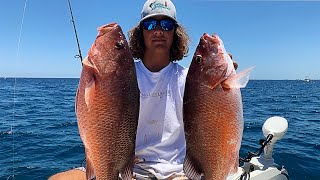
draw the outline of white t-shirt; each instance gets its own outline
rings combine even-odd
[[[167,178],[175,172],[182,172],[186,149],[185,137],[183,123],[183,115],[182,111],[183,103],[183,97],[186,77],[188,69],[183,67],[177,63],[171,63],[158,72],[151,72],[145,67],[142,61],[137,61],[135,64],[137,74],[138,84],[140,91],[140,108],[138,125],[136,139],[136,156],[142,161],[136,165],[154,174],[159,179]]]

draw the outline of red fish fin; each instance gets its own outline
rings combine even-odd
[[[94,64],[91,60],[89,56],[87,56],[82,62],[84,67],[91,69],[93,74],[88,75],[90,76],[89,80],[86,81],[85,88],[85,102],[88,108],[89,109],[90,109],[90,105],[92,105],[95,89],[95,78],[94,74],[95,70],[97,73],[98,71]]]
[[[77,104],[79,91],[79,88],[78,88],[76,93],[75,104],[75,112],[77,112]]]
[[[132,168],[132,163],[130,163],[126,166],[125,167],[124,169],[121,173],[120,171],[121,175],[121,179],[124,180],[132,180],[133,175]]]
[[[85,58],[82,62],[83,66],[87,66],[93,68],[95,67],[94,64],[89,57],[88,55],[86,58],[85,56]]]
[[[85,102],[88,108],[89,110],[90,108],[90,107],[93,103],[94,99],[95,85],[95,83],[94,78],[91,78],[87,83],[86,81],[85,92]]]
[[[90,68],[90,69],[94,71],[94,72],[99,74],[99,70],[94,63],[90,58],[88,55],[82,62],[84,68],[85,67]]]
[[[197,167],[199,167],[196,164],[189,155],[186,155],[185,160],[183,167],[184,172],[186,176],[190,179],[195,180],[201,180],[204,175],[205,174],[201,173],[200,172]]]
[[[86,175],[87,179],[94,179],[95,177],[93,166],[93,165],[89,157],[87,155],[86,158]]]
[[[221,83],[222,87],[226,89],[235,88],[244,88],[247,84],[249,80],[249,75],[251,71],[252,71],[254,67],[252,67],[247,69],[246,69],[228,78],[224,81]]]
[[[90,180],[95,178],[95,174],[94,170],[93,165],[89,157],[87,155],[86,158],[86,178]]]

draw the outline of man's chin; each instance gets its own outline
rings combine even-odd
[[[153,44],[155,48],[164,48],[168,49],[168,47],[166,43],[160,42],[156,42]]]

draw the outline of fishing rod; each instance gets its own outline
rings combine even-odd
[[[74,58],[80,58],[81,62],[81,64],[83,60],[81,52],[80,45],[77,33],[74,19],[71,6],[70,0],[68,0],[68,3],[71,17],[71,21],[73,25],[75,35],[77,43],[79,54],[74,56],[76,57]]]
[[[13,93],[13,112],[12,117],[11,128],[8,134],[11,134],[12,136],[12,174],[10,174],[7,178],[7,180],[13,179],[14,180],[15,180],[15,156],[16,152],[15,147],[15,129],[14,131],[15,125],[15,121],[16,121],[15,117],[17,116],[16,113],[16,96],[17,78],[15,74],[14,76]],[[18,37],[17,50],[15,63],[17,63],[19,59],[20,50],[20,46],[22,37],[23,26],[25,17],[26,9],[28,0],[25,0],[22,16],[22,17],[20,25],[20,29]],[[16,72],[14,73],[16,74]]]

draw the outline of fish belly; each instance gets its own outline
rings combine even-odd
[[[203,173],[206,179],[225,179],[229,176],[237,172],[239,155],[239,151],[241,143],[243,128],[243,119],[241,93],[239,89],[235,89],[223,90],[220,86],[213,89],[203,86],[197,87],[190,85],[186,85],[184,100],[184,120],[186,136],[187,152],[187,159],[191,162],[198,173]]]
[[[135,148],[135,139],[139,108],[139,92],[137,86],[135,75],[130,76],[130,74],[128,75],[119,76],[122,78],[112,78],[100,84],[96,85],[96,91],[93,103],[88,108],[85,102],[85,92],[84,88],[79,91],[77,114],[80,136],[84,143],[87,160],[87,165],[89,162],[94,170],[95,176],[99,179],[117,179],[120,173],[124,173],[126,168],[133,165],[134,152]]]

